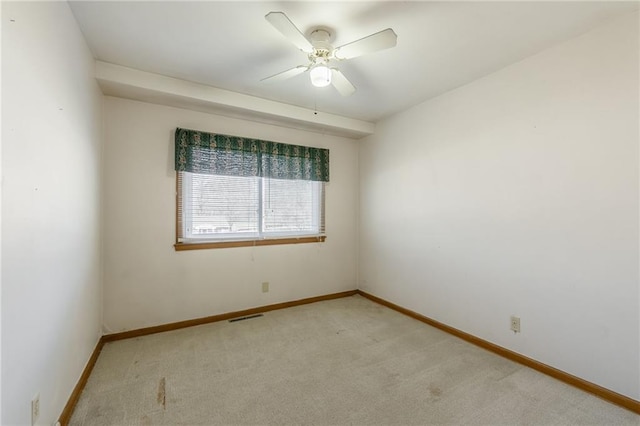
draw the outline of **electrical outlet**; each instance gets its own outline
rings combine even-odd
[[[39,393],[34,396],[34,397],[31,402],[31,422],[32,426],[35,425],[39,417],[40,411],[40,397]]]
[[[515,316],[511,316],[510,323],[511,324],[510,328],[514,333],[518,333],[521,331],[520,326],[520,318]]]
[[[265,293],[269,292],[269,282],[262,282],[262,292]]]

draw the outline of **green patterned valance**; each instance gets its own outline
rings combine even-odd
[[[279,143],[275,142],[202,132],[192,130],[177,128],[175,134],[175,170],[204,174],[213,174],[233,176],[254,176],[281,179],[321,181],[329,182],[329,150],[325,149]]]

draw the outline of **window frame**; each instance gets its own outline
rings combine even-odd
[[[176,198],[176,227],[174,247],[176,251],[223,248],[264,246],[273,245],[311,243],[318,243],[326,241],[326,235],[321,225],[319,225],[320,231],[317,235],[301,234],[296,236],[294,233],[282,234],[258,231],[258,236],[253,235],[248,237],[232,237],[228,239],[220,240],[203,239],[185,238],[180,236],[183,228],[183,218],[180,208],[182,189],[181,182],[184,180],[178,175],[183,172],[176,171],[176,190],[175,194]],[[326,185],[322,185],[322,189],[318,197],[314,197],[319,206],[320,217],[318,217],[318,222],[323,222],[323,217],[326,213],[326,206],[325,202],[326,194]],[[259,181],[260,188],[259,192],[260,196],[260,204],[259,202],[260,213],[259,228],[261,228],[264,211],[264,206],[262,202],[262,179],[267,179],[261,177]]]

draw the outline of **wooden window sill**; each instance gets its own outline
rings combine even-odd
[[[177,243],[173,245],[176,251],[194,250],[223,248],[246,247],[264,246],[273,245],[291,244],[310,243],[317,243],[326,241],[326,236],[313,236],[311,237],[303,237],[297,238],[293,237],[289,238],[279,238],[255,240],[225,241],[216,242],[188,243]]]

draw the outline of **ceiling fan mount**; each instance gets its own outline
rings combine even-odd
[[[332,84],[342,96],[352,95],[356,89],[352,84],[333,63],[396,46],[397,37],[394,31],[389,28],[335,48],[331,43],[333,35],[332,31],[326,27],[315,27],[310,30],[308,37],[305,37],[283,12],[271,12],[264,16],[266,20],[299,49],[308,54],[309,64],[297,66],[266,78],[260,81],[281,81],[305,72],[309,71],[312,84],[317,87],[322,87]]]

